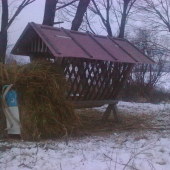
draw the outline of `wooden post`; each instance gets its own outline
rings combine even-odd
[[[108,118],[111,112],[111,105],[109,104],[107,108],[106,109],[106,110],[103,115],[102,118],[103,122],[104,121],[108,120]]]
[[[121,120],[119,112],[116,104],[112,106],[112,109],[115,120],[119,123],[121,123]]]
[[[102,119],[104,121],[108,120],[108,118],[111,112],[112,112],[114,117],[116,121],[116,122],[121,123],[120,115],[119,114],[116,104],[109,104],[107,108],[106,109],[105,113],[103,114]]]
[[[1,88],[2,88],[3,84],[4,76],[4,72],[3,63],[0,63],[0,75],[1,81],[0,85],[1,85],[2,85],[2,86],[0,86],[0,134],[0,139],[3,139],[7,137],[7,131],[3,130],[6,128],[6,118],[4,112],[3,114],[2,106],[2,102],[1,98],[2,92],[1,94],[2,89]]]
[[[3,130],[6,128],[6,120],[5,113],[4,115],[2,108],[2,104],[0,100],[0,140],[3,139],[7,138],[8,134],[7,136],[7,131]]]
[[[102,120],[105,121],[107,120],[111,112],[112,110],[113,112],[113,114],[115,119],[119,124],[121,121],[120,116],[118,112],[118,110],[116,104],[109,104],[105,112],[102,117]],[[116,99],[120,92],[123,87],[123,86],[127,80],[129,76],[131,71],[132,71],[134,64],[129,64],[129,66],[122,80],[120,85],[115,89],[114,94],[114,99]]]

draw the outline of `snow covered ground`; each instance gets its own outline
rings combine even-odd
[[[170,170],[170,130],[168,130],[170,126],[170,104],[160,104],[156,105],[147,103],[135,103],[119,102],[118,107],[121,112],[125,111],[131,114],[151,114],[155,115],[154,119],[155,127],[159,127],[159,129],[150,131],[149,130],[139,131],[133,130],[121,132],[112,132],[108,135],[83,137],[79,138],[70,138],[68,146],[64,140],[51,140],[39,142],[9,141],[0,141],[0,170],[26,170],[30,169],[37,170],[129,170],[133,169],[144,170]],[[106,106],[93,109],[101,110],[105,110]]]

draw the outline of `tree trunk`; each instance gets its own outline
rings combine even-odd
[[[6,128],[6,119],[5,114],[4,114],[1,106],[2,106],[1,100],[0,102],[0,140],[6,138],[7,138],[7,131],[3,130]]]
[[[7,31],[3,32],[0,32],[0,62],[1,62],[5,63],[5,59],[7,46]]]
[[[42,24],[44,25],[53,26],[54,24],[55,15],[56,5],[58,1],[59,0],[46,0],[45,8],[43,22]]]
[[[2,15],[1,24],[0,39],[0,62],[3,62],[4,64],[5,60],[7,45],[7,33],[8,17],[8,0],[2,0]]]
[[[112,37],[112,30],[110,24],[110,13],[109,15],[110,11],[110,0],[107,0],[107,4],[106,13],[106,24],[108,35]]]
[[[72,21],[72,25],[71,30],[73,30],[78,31],[79,27],[80,27],[83,20],[83,17],[85,13],[90,2],[90,0],[80,0],[79,4],[77,8],[76,14],[74,20]]]
[[[120,38],[124,38],[125,30],[126,21],[127,17],[127,8],[130,1],[131,0],[124,0],[123,12],[121,20],[120,31],[118,38],[119,37]]]
[[[112,37],[112,30],[109,22],[107,21],[106,27],[107,25],[107,31],[108,35]]]
[[[80,27],[83,20],[83,17],[85,13],[90,2],[90,0],[80,0],[79,4],[77,8],[76,14],[74,20],[72,21],[72,25],[71,30],[73,30],[78,31],[79,27]],[[78,69],[81,70],[81,79],[83,80],[83,84],[82,85],[84,89],[89,86],[88,82],[86,78],[86,74],[84,70],[84,66],[82,61],[81,64],[78,65]],[[84,93],[86,93],[86,90],[84,90]]]
[[[8,17],[8,0],[3,0],[1,1],[2,5],[2,12],[1,23],[0,40],[0,62],[1,62],[5,63],[5,59],[7,46],[7,33]],[[6,137],[6,131],[3,130],[6,128],[6,119],[4,114],[2,110],[2,104],[0,100],[0,139],[4,139],[2,138]],[[0,94],[1,96],[1,92]]]

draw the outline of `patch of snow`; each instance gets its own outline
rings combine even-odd
[[[164,130],[162,131],[142,131],[138,132],[134,131],[128,132],[118,132],[105,136],[96,136],[70,139],[67,146],[65,140],[50,140],[39,142],[9,141],[0,141],[0,170],[26,170],[30,169],[35,170],[124,170],[136,169],[141,170],[170,170],[170,141],[169,130]],[[170,104],[159,104],[139,103],[119,102],[118,107],[121,112],[125,111],[130,114],[156,114],[156,119],[164,121],[167,126],[170,120]],[[105,112],[106,105],[99,108],[94,108]]]

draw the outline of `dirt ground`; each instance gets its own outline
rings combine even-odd
[[[109,135],[114,133],[130,131],[132,132],[136,132],[148,130],[152,130],[157,131],[162,130],[159,126],[155,126],[159,120],[157,120],[156,115],[152,114],[143,113],[137,114],[132,113],[127,110],[119,109],[120,119],[121,117],[121,123],[117,123],[115,119],[114,118],[113,114],[110,115],[108,120],[106,121],[102,121],[102,116],[104,112],[104,110],[93,108],[90,108],[86,109],[77,109],[76,112],[80,119],[80,124],[77,130],[73,129],[72,133],[68,135],[70,136],[68,137],[75,137],[96,136],[102,136]],[[1,123],[1,125],[1,130],[3,127]],[[163,116],[163,114],[160,115]]]
[[[80,118],[81,124],[79,128],[78,127],[78,131],[82,136],[91,135],[103,135],[112,133],[116,132],[134,130],[140,130],[153,129],[151,128],[155,125],[152,122],[154,116],[149,115],[145,114],[141,115],[135,115],[123,112],[119,112],[121,119],[122,122],[118,124],[114,118],[113,114],[110,115],[108,120],[106,121],[102,121],[102,116],[104,112],[91,108],[89,109],[84,109],[76,110],[77,113]]]

